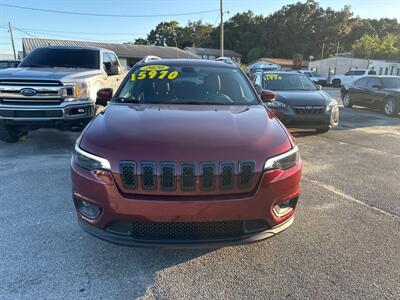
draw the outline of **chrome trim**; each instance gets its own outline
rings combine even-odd
[[[0,83],[1,85],[5,84],[18,85],[36,85],[35,87],[46,85],[53,86],[62,86],[62,83],[60,82],[49,82],[43,81],[45,82],[39,81],[36,82],[32,81],[26,81],[28,82],[20,81],[14,81],[16,82],[10,81],[5,81],[0,79]]]
[[[107,159],[94,155],[83,150],[76,144],[75,145],[75,152],[90,159],[94,160],[100,163],[102,167],[102,169],[107,170],[111,170],[111,166],[109,161]]]
[[[294,154],[298,152],[298,147],[297,145],[293,145],[295,146],[290,150],[284,153],[274,157],[267,159],[267,160],[264,165],[264,170],[271,170],[271,168],[274,164],[276,162],[282,159]]]

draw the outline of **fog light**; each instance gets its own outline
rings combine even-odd
[[[76,209],[83,215],[87,218],[93,220],[97,219],[99,216],[101,212],[101,208],[96,205],[90,203],[86,201],[75,198],[74,197],[74,201]]]
[[[292,211],[296,202],[297,198],[294,198],[287,201],[283,202],[282,202],[278,204],[273,207],[273,210],[276,216],[281,217],[287,214]]]

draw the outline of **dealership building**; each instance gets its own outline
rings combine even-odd
[[[93,42],[70,40],[42,39],[44,38],[23,38],[22,40],[23,58],[36,48],[46,46],[72,46],[95,47],[107,49],[116,52],[122,66],[126,68],[130,68],[137,62],[145,56],[149,55],[153,55],[168,59],[177,58],[193,58],[197,59],[200,57],[191,52],[185,51],[175,47],[153,46],[145,45],[123,44]]]

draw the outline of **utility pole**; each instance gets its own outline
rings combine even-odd
[[[8,25],[10,34],[12,45],[14,57],[14,59],[17,59],[15,48],[15,46],[13,37],[12,28],[10,21],[9,20]]]
[[[220,56],[223,57],[224,55],[224,29],[223,12],[223,0],[220,0]]]

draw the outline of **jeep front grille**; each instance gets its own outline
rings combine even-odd
[[[196,191],[203,192],[217,191],[215,190],[226,191],[237,189],[242,191],[253,187],[256,180],[255,175],[255,161],[242,161],[237,164],[232,161],[224,161],[219,163],[209,162],[204,162],[197,165],[193,163],[185,162],[180,163],[166,162],[157,163],[147,161],[143,162],[127,161],[125,160],[120,162],[120,173],[122,185],[126,190],[133,191],[137,193],[158,190],[166,192],[192,192]]]

